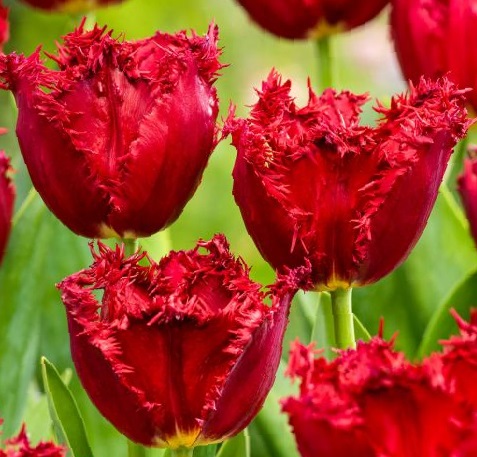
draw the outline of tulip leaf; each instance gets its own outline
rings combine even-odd
[[[250,442],[249,435],[247,429],[246,429],[236,436],[229,439],[223,444],[218,453],[217,457],[250,457]]]
[[[361,340],[365,342],[366,342],[370,341],[372,337],[366,328],[358,318],[355,314],[353,315],[355,336],[356,340]]]
[[[320,299],[317,307],[317,311],[311,337],[311,341],[314,341],[317,349],[323,349],[323,355],[328,359],[333,358],[332,348],[337,346],[335,345],[334,327],[331,304],[331,298],[329,293],[323,292],[319,294]],[[318,294],[309,294],[313,296]]]
[[[193,457],[213,457],[216,455],[217,445],[215,444],[210,444],[212,445],[203,446],[199,446],[195,448],[194,449]]]
[[[93,455],[86,434],[83,421],[78,409],[76,402],[69,389],[65,384],[54,366],[47,359],[43,357],[41,361],[42,367],[42,375],[50,413],[55,434],[59,441],[67,446],[73,457],[92,457]]]
[[[450,309],[455,309],[464,319],[468,319],[470,309],[477,306],[477,271],[469,275],[451,291],[447,297],[440,304],[429,323],[426,329],[416,355],[421,358],[440,348],[439,341],[448,338],[449,336],[458,332],[458,328],[456,323],[450,313]]]

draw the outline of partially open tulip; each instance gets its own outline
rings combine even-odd
[[[143,445],[174,448],[195,446],[223,440],[241,431],[257,413],[273,383],[279,362],[290,302],[301,278],[295,274],[283,277],[266,293],[248,277],[248,269],[241,260],[233,257],[223,236],[217,236],[208,242],[199,242],[195,250],[172,252],[158,263],[149,260],[149,265],[143,267],[144,253],[125,259],[121,249],[111,250],[100,243],[93,266],[66,279],[59,285],[67,311],[72,357],[83,386],[98,409],[116,428],[130,439]],[[273,304],[268,307],[264,302],[267,296]],[[102,290],[102,298],[98,299],[96,293]]]
[[[43,441],[34,446],[31,445],[26,430],[24,425],[16,437],[6,440],[5,445],[0,451],[0,457],[65,457],[67,452],[64,447],[56,445],[55,443]]]
[[[442,354],[437,355],[419,364],[413,364],[405,359],[404,354],[394,351],[391,344],[376,336],[368,343],[359,342],[356,350],[341,351],[335,361],[329,362],[322,358],[315,358],[316,352],[312,346],[306,346],[296,343],[291,352],[289,374],[301,382],[299,395],[283,400],[282,409],[287,413],[302,457],[412,457],[471,457],[477,455],[477,405],[470,406],[463,398],[466,394],[473,395],[476,386],[469,381],[465,387],[469,390],[459,390],[443,369]],[[476,364],[476,343],[474,339],[474,358],[469,363]]]
[[[469,223],[471,232],[475,242],[477,245],[477,157],[465,159],[463,172],[458,178],[458,190],[460,194]]]
[[[316,289],[331,290],[371,283],[386,275],[404,260],[422,233],[434,203],[449,157],[456,142],[465,135],[469,122],[466,117],[464,94],[445,78],[435,82],[423,80],[407,94],[394,97],[389,108],[379,105],[375,109],[381,116],[375,127],[360,124],[359,114],[367,97],[328,89],[319,97],[309,88],[309,100],[306,106],[298,108],[290,94],[291,81],[282,82],[280,77],[274,70],[263,84],[249,119],[236,119],[232,111],[225,125],[225,135],[230,131],[238,154],[233,173],[234,181],[233,192],[248,231],[263,256],[275,269],[292,268],[311,262]]]
[[[106,29],[96,27],[87,32],[82,25],[64,38],[64,45],[58,47],[58,56],[49,56],[60,68],[53,71],[40,61],[39,49],[29,57],[13,54],[0,57],[0,76],[4,87],[14,93],[19,112],[16,130],[22,154],[34,185],[51,211],[75,233],[88,237],[131,237],[152,235],[174,221],[196,189],[216,141],[215,123],[218,111],[216,91],[212,85],[219,69],[216,27],[211,26],[206,37],[188,36],[183,32],[173,35],[158,33],[151,38],[133,42],[114,39]]]
[[[8,175],[10,168],[9,160],[3,151],[0,151],[0,263],[4,255],[11,228],[14,204],[14,196],[15,194],[13,184]]]
[[[77,13],[81,13],[96,9],[100,7],[122,2],[122,0],[21,0],[28,5],[44,10],[48,10],[68,13],[72,14]]]
[[[472,39],[477,25],[477,12],[475,0],[392,0],[391,21],[391,31],[397,55],[404,77],[416,83],[422,75],[429,77],[436,77],[448,74],[461,88],[473,88],[467,95],[475,110],[477,107],[477,53]]]
[[[280,37],[293,39],[302,38],[319,37],[339,30],[348,30],[361,25],[375,17],[390,0],[238,0],[253,20],[266,30]]]

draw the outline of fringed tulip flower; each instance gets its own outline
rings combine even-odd
[[[407,361],[403,354],[393,350],[392,344],[377,337],[367,343],[359,342],[356,350],[342,351],[334,361],[328,362],[322,358],[314,358],[316,354],[312,346],[295,345],[292,350],[289,368],[290,375],[301,380],[299,396],[286,398],[281,405],[288,416],[302,457],[348,457],[350,453],[354,457],[465,457],[477,456],[477,442],[475,438],[477,430],[477,409],[469,408],[445,376],[442,361],[436,356],[416,366]],[[476,389],[468,383],[469,393]],[[475,347],[473,363],[477,362]]]
[[[48,56],[59,64],[59,70],[51,70],[40,61],[39,50],[29,57],[13,54],[0,57],[0,76],[3,86],[14,93],[18,108],[17,134],[24,159],[35,187],[53,213],[75,233],[89,237],[120,236],[124,238],[151,235],[174,221],[196,189],[216,141],[216,120],[218,109],[216,90],[212,85],[219,69],[216,27],[211,26],[206,37],[188,36],[183,32],[173,35],[158,33],[151,38],[133,42],[113,39],[110,32],[96,26],[87,32],[82,24],[78,29],[64,37],[64,45],[58,47],[58,56]]]
[[[0,151],[0,263],[4,255],[5,250],[11,229],[14,204],[14,198],[15,194],[13,185],[8,175],[10,168],[9,160],[3,151]]]
[[[375,17],[390,0],[238,0],[253,20],[266,30],[280,37],[292,39],[318,37],[342,30],[348,30],[361,25]]]
[[[145,255],[138,254],[126,259],[119,247],[114,251],[101,244],[92,266],[66,279],[59,285],[67,312],[73,361],[84,388],[101,413],[121,432],[134,441],[147,446],[186,448],[223,440],[241,431],[257,413],[273,383],[280,358],[283,337],[291,299],[297,288],[298,274],[282,277],[266,294],[248,276],[248,270],[241,260],[233,257],[223,236],[217,236],[208,242],[199,242],[194,250],[171,253],[158,264],[149,259],[149,266],[142,266]],[[96,298],[95,290],[103,290],[101,301]],[[267,296],[272,300],[271,308],[263,302]]]
[[[464,161],[464,169],[458,180],[458,188],[465,210],[470,227],[471,232],[476,244],[477,242],[477,157],[469,158]]]
[[[234,183],[233,192],[248,231],[263,256],[275,269],[292,268],[311,262],[314,282],[318,290],[332,290],[371,283],[386,275],[404,260],[422,233],[434,203],[449,157],[456,142],[465,135],[469,122],[466,117],[464,94],[445,78],[435,82],[423,80],[407,94],[393,97],[389,109],[379,105],[375,109],[381,116],[376,127],[360,125],[359,114],[367,97],[346,92],[337,93],[330,89],[317,97],[310,87],[308,104],[300,109],[290,95],[290,80],[283,83],[277,72],[273,71],[263,85],[249,119],[236,119],[232,111],[225,125],[224,134],[231,132],[237,156],[233,173]]]
[[[122,2],[122,0],[21,0],[25,3],[29,4],[29,5],[39,9],[69,13],[80,13],[95,9],[100,7]]]
[[[416,83],[422,75],[433,78],[447,74],[462,88],[468,87],[473,89],[467,95],[474,108],[477,109],[477,55],[472,39],[477,23],[477,12],[475,0],[392,0],[391,21],[391,30],[396,52],[404,77]]]
[[[66,450],[62,446],[58,446],[52,442],[40,442],[37,446],[33,447],[31,446],[25,427],[23,426],[20,432],[17,436],[6,441],[3,449],[0,449],[0,457],[66,457]]]

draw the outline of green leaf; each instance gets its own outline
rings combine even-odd
[[[336,347],[334,331],[334,325],[331,304],[331,299],[329,293],[321,292],[323,293],[309,293],[308,296],[320,296],[317,306],[315,320],[310,340],[316,342],[316,349],[324,349],[323,355],[328,359],[333,358],[333,353],[331,348]]]
[[[199,446],[195,448],[194,447],[193,457],[212,457],[216,456],[217,444],[210,444],[212,445],[203,446]]]
[[[217,457],[250,457],[250,442],[249,435],[247,429],[236,436],[227,440],[221,447]]]
[[[368,331],[355,314],[353,316],[354,322],[354,326],[355,336],[356,340],[361,340],[365,342],[366,342],[370,341],[372,337]]]
[[[92,457],[93,455],[86,434],[83,421],[78,409],[76,402],[69,389],[64,383],[55,367],[45,358],[43,357],[41,361],[42,367],[42,373],[45,391],[47,396],[50,414],[57,439],[68,447],[73,457]]]
[[[421,358],[441,348],[439,344],[439,340],[445,339],[453,334],[457,334],[458,330],[457,324],[449,312],[453,308],[465,319],[469,318],[469,312],[471,308],[477,306],[477,271],[475,271],[458,284],[441,303],[434,314],[427,327],[416,355]]]

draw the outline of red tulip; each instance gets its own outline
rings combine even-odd
[[[390,109],[379,106],[374,109],[382,115],[375,128],[359,124],[361,107],[368,97],[327,90],[318,98],[310,88],[308,104],[300,109],[290,95],[291,81],[283,83],[277,72],[272,72],[263,86],[249,119],[236,119],[232,112],[225,124],[225,134],[231,132],[237,155],[234,171],[234,195],[249,233],[265,259],[276,269],[300,266],[310,260],[313,270],[313,278],[317,288],[330,290],[371,283],[386,275],[404,260],[422,233],[437,195],[438,188],[454,145],[464,135],[469,124],[464,106],[464,94],[445,78],[436,82],[423,80],[407,94],[393,97]]]
[[[105,6],[121,2],[123,0],[21,0],[28,5],[44,10],[51,10],[70,13],[80,13],[95,9],[99,7]]]
[[[375,17],[390,0],[237,0],[246,9],[251,18],[266,30],[280,37],[295,39],[322,36],[342,29],[347,30],[361,25]]]
[[[477,433],[476,409],[469,408],[445,377],[440,359],[436,357],[415,366],[405,359],[403,354],[393,350],[392,344],[377,337],[367,343],[359,342],[356,350],[341,351],[336,361],[328,362],[322,358],[314,359],[315,352],[311,346],[306,347],[296,343],[292,350],[289,369],[290,375],[301,379],[300,394],[282,401],[283,409],[288,415],[302,457],[379,457],[383,456],[390,457],[471,457],[477,455]]]
[[[0,51],[4,50],[3,49],[3,45],[8,41],[9,37],[9,20],[8,22],[9,9],[5,7],[4,6],[2,0],[0,0]]]
[[[101,413],[121,432],[134,441],[147,446],[172,447],[189,447],[220,441],[241,431],[257,413],[273,383],[280,359],[282,344],[290,303],[297,286],[293,276],[284,277],[266,294],[248,276],[248,269],[241,260],[233,257],[223,236],[217,236],[209,242],[199,242],[195,250],[172,252],[158,264],[149,259],[149,266],[141,266],[146,254],[138,254],[126,259],[118,247],[114,252],[100,243],[93,266],[66,279],[59,285],[67,312],[73,361],[84,388]],[[273,300],[271,308],[263,303],[267,295]],[[95,297],[94,290],[104,291],[100,301]]]
[[[173,35],[158,33],[151,38],[134,42],[115,40],[104,28],[85,31],[82,24],[76,31],[65,36],[56,56],[49,56],[59,64],[59,70],[51,70],[39,61],[39,50],[27,58],[13,54],[0,57],[0,75],[5,87],[14,93],[19,111],[17,133],[22,153],[35,187],[53,213],[74,232],[87,237],[130,237],[151,235],[174,221],[196,189],[215,143],[215,122],[218,111],[216,91],[212,86],[219,68],[216,27],[210,27],[208,35],[187,37],[183,32]]]
[[[392,0],[391,25],[392,35],[397,55],[404,77],[416,83],[424,75],[430,77],[435,77],[447,74],[461,87],[468,87],[474,89],[467,95],[475,110],[477,107],[477,54],[472,38],[477,22],[477,10],[474,0]]]
[[[10,169],[9,160],[3,151],[0,151],[0,263],[4,255],[11,228],[14,204],[14,198],[15,194],[13,185],[8,175]]]
[[[458,190],[461,196],[461,197],[469,223],[474,240],[477,244],[477,158],[474,157],[464,160],[464,169],[458,180]]]
[[[17,436],[6,441],[4,449],[0,449],[0,457],[66,457],[66,451],[63,447],[55,445],[53,442],[40,442],[37,446],[33,447],[31,445],[24,426],[23,426],[20,432]]]

